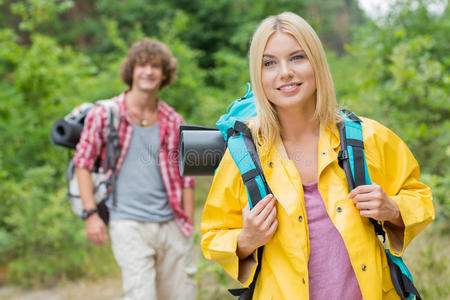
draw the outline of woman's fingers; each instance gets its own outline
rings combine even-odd
[[[356,204],[356,208],[360,210],[368,210],[377,209],[381,207],[380,203],[376,201],[366,201],[362,202],[357,202]]]
[[[277,227],[278,222],[277,220],[276,199],[273,195],[269,194],[250,210],[248,202],[242,211],[243,215],[243,229],[240,236],[242,237],[246,236],[247,241],[251,247],[257,248],[258,247],[265,244],[271,238]]]
[[[273,222],[275,218],[276,220],[276,215],[277,211],[276,210],[276,206],[273,206],[270,212],[270,213],[267,218],[263,219],[263,222],[261,227],[260,227],[262,231],[266,231],[271,225]]]
[[[268,194],[255,205],[251,211],[252,214],[255,215],[259,215],[261,212],[274,197],[272,194]]]
[[[269,216],[275,206],[276,202],[276,200],[273,196],[272,199],[266,205],[259,214],[255,216],[256,224],[258,225],[263,223]]]
[[[275,218],[272,223],[270,227],[266,233],[269,238],[272,237],[276,230],[278,225],[278,221],[277,218]]]
[[[350,192],[348,196],[350,198],[354,198],[356,195],[361,194],[369,193],[379,188],[380,188],[377,184],[373,183],[370,185],[361,185],[357,187]]]

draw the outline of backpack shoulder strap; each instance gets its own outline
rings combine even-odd
[[[227,145],[231,155],[237,166],[241,174],[242,179],[247,190],[249,201],[250,210],[264,197],[271,192],[264,175],[262,169],[258,154],[249,129],[243,122],[236,121],[234,127],[228,131],[228,136]]]
[[[360,185],[368,185],[372,184],[369,174],[365,157],[361,120],[355,114],[348,110],[342,108],[341,113],[344,119],[338,125],[340,136],[340,149],[338,156],[339,165],[344,169],[350,191]],[[380,222],[370,218],[371,223],[374,225],[375,233],[383,237],[383,243],[385,240],[385,233]]]
[[[236,121],[233,127],[228,129],[227,134],[227,144],[229,151],[239,170],[248,194],[249,204],[251,210],[262,198],[271,193],[271,192],[264,175],[259,158],[256,147],[253,141],[251,133],[248,127],[242,121]],[[239,300],[251,299],[261,267],[262,258],[264,247],[263,245],[257,249],[258,264],[251,283],[248,288],[232,289],[228,291],[235,296],[239,296]]]
[[[107,117],[107,136],[106,149],[104,161],[103,165],[103,169],[105,172],[109,169],[111,169],[111,175],[108,183],[111,187],[111,191],[113,198],[113,205],[116,206],[117,205],[116,184],[116,180],[117,176],[116,171],[116,162],[120,155],[120,143],[118,134],[117,130],[120,117],[120,109],[117,103],[113,100],[100,100],[96,102],[96,105],[101,105],[106,109]]]
[[[100,106],[104,107],[107,113],[107,124],[109,125],[110,124],[117,130],[120,117],[120,110],[119,106],[117,102],[111,99],[106,99],[108,100],[100,100],[96,101],[96,105],[100,105]],[[110,127],[108,126],[108,131]],[[112,120],[112,122],[109,121]]]
[[[344,120],[338,124],[340,135],[341,150],[338,156],[341,164],[345,162],[344,166],[348,163],[350,168],[344,168],[347,178],[350,190],[351,190],[360,185],[371,184],[370,176],[369,176],[365,158],[361,121],[355,114],[347,110],[341,110]]]

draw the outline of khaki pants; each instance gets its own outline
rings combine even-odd
[[[124,300],[175,300],[179,299],[194,300],[196,295],[196,289],[194,277],[196,270],[193,260],[193,238],[184,236],[173,220],[161,223],[141,222],[129,220],[110,221],[110,234],[112,247],[115,258],[122,271],[123,288],[125,295]]]

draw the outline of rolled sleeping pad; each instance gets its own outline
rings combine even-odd
[[[180,125],[179,144],[179,168],[181,176],[192,176],[213,175],[215,170],[218,166],[225,151],[225,142],[223,136],[220,131],[216,128],[188,125]]]
[[[54,144],[70,148],[75,148],[79,140],[83,126],[84,125],[77,122],[69,122],[65,119],[58,119],[53,125],[51,131],[51,140]]]

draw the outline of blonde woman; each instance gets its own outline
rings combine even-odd
[[[349,193],[345,174],[338,164],[337,154],[339,150],[338,112],[332,78],[321,43],[314,31],[304,19],[292,13],[285,13],[264,19],[254,34],[250,49],[250,69],[258,116],[249,122],[258,150],[263,170],[273,194],[264,198],[250,211],[247,194],[238,169],[227,150],[218,168],[204,209],[201,227],[203,252],[206,258],[219,262],[229,275],[247,287],[251,282],[257,265],[262,264],[252,299],[399,299],[391,281],[388,266],[382,245],[376,236],[368,217],[381,221],[386,232],[391,252],[400,256],[415,236],[435,218],[430,189],[419,181],[419,166],[406,145],[392,131],[373,120],[362,118],[366,158],[370,175],[375,184],[360,186]],[[256,260],[256,248],[265,245],[261,262]]]

